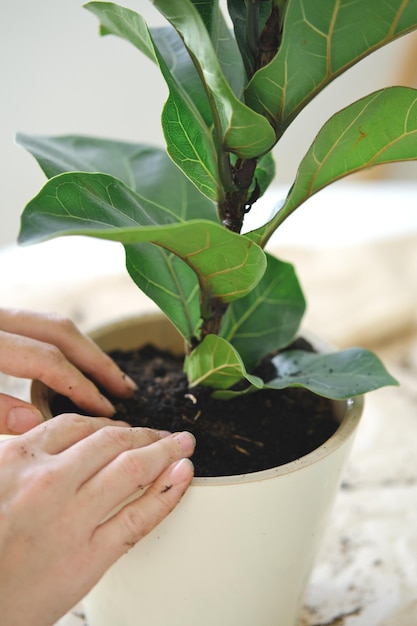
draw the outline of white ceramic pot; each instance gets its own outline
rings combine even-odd
[[[276,468],[247,475],[195,479],[179,505],[167,519],[112,566],[84,601],[88,626],[295,626],[305,590],[327,519],[336,495],[362,411],[363,399],[335,403],[335,410],[340,420],[340,426],[336,433],[318,449],[298,460]],[[105,349],[136,347],[151,340],[158,346],[181,352],[183,345],[181,339],[165,318],[156,315],[115,324],[92,334],[94,339]]]

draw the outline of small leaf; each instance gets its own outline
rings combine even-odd
[[[266,384],[264,388],[282,389],[288,387],[303,387],[323,397],[338,400],[346,399],[372,391],[386,385],[398,385],[397,381],[390,375],[376,355],[369,351],[357,348],[352,348],[343,351],[325,354],[318,354],[296,350],[284,351],[273,358],[273,363],[277,371],[278,376]]]
[[[111,34],[116,35],[130,42],[151,60],[156,63],[156,58],[153,46],[146,23],[142,17],[135,12],[113,3],[107,2],[89,2],[83,6],[96,15],[100,21],[100,34],[104,36]]]
[[[305,309],[305,300],[292,265],[278,260],[271,255],[267,255],[267,270],[258,284],[246,297],[231,304],[226,313],[221,329],[221,335],[229,341],[236,348],[245,364],[246,368],[251,371],[263,356],[286,346],[293,340],[299,328]]]
[[[215,335],[207,335],[201,343],[186,357],[184,367],[186,373],[191,387],[199,385],[209,386],[215,389],[227,389],[243,379],[247,379],[250,383],[256,387],[263,387],[263,381],[257,377],[248,374],[240,357],[236,350],[225,340]]]

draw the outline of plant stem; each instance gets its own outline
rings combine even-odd
[[[249,190],[252,185],[256,167],[257,159],[253,158],[248,160],[237,159],[235,165],[231,167],[232,174],[235,190],[230,192],[226,191],[224,200],[220,201],[218,207],[219,215],[223,225],[228,229],[239,234],[242,228],[244,216],[254,201],[251,193],[251,198],[249,198]]]
[[[273,59],[277,52],[281,41],[282,26],[278,8],[274,3],[271,12],[266,22],[258,41],[257,51],[255,59],[255,72],[265,66]]]
[[[224,190],[224,196],[218,203],[218,213],[224,227],[236,233],[240,233],[243,225],[244,216],[250,209],[253,203],[258,199],[260,191],[257,181],[254,181],[257,158],[245,160],[238,158],[233,166],[230,161],[230,155],[223,153],[218,160],[221,165],[221,174]],[[259,7],[261,0],[248,0],[247,5],[246,22],[247,44],[254,57],[254,72],[268,64],[276,54],[281,40],[281,21],[277,5],[272,1],[271,12],[260,35],[259,32]],[[203,323],[201,329],[201,339],[210,334],[218,334],[223,317],[227,309],[227,305],[216,298],[211,298],[203,307]]]

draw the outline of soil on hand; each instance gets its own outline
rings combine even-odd
[[[133,426],[144,426],[174,432],[184,430],[192,431],[198,441],[193,460],[196,476],[215,476],[243,474],[267,469],[290,462],[307,454],[322,444],[337,430],[338,424],[333,414],[331,402],[303,389],[293,388],[280,391],[270,390],[248,394],[228,401],[212,399],[210,388],[200,386],[190,389],[182,369],[183,359],[166,352],[162,352],[151,346],[146,346],[138,350],[125,352],[117,351],[111,353],[112,358],[119,364],[122,370],[135,380],[139,388],[135,396],[128,400],[110,398],[118,410],[114,418],[129,422]],[[51,408],[54,415],[64,412],[79,411],[69,400],[57,395]],[[256,373],[266,380],[272,378],[271,363],[265,360]],[[265,369],[271,373],[265,376]]]

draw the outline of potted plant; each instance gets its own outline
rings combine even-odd
[[[125,247],[127,269],[133,280],[155,302],[167,318],[145,319],[144,340],[136,325],[117,335],[120,326],[96,337],[108,349],[140,345],[151,337],[156,346],[184,354],[180,368],[185,387],[180,393],[188,430],[206,424],[205,436],[210,437],[217,414],[225,416],[216,422],[228,423],[233,407],[256,407],[250,418],[260,432],[261,403],[281,402],[287,395],[293,408],[301,399],[310,403],[293,425],[304,421],[317,405],[338,419],[320,444],[273,466],[252,464],[264,442],[233,429],[227,444],[243,462],[241,471],[225,470],[210,477],[201,473],[173,515],[109,571],[87,600],[89,626],[175,625],[267,625],[294,626],[317,544],[348,453],[361,410],[361,394],[395,382],[375,355],[359,348],[323,353],[297,337],[305,308],[304,298],[293,267],[264,250],[274,232],[297,208],[320,189],[345,176],[377,164],[417,158],[417,90],[396,86],[372,93],[335,114],[320,131],[302,161],[287,196],[265,224],[245,234],[243,221],[274,178],[273,148],[300,111],[333,79],[376,49],[417,28],[417,0],[395,0],[381,5],[380,0],[228,0],[231,30],[216,0],[153,0],[168,26],[149,30],[140,14],[112,3],[90,2],[85,7],[99,17],[101,33],[124,37],[157,65],[170,91],[161,116],[168,152],[146,145],[83,137],[18,137],[18,142],[35,156],[49,180],[23,212],[19,242],[28,244],[61,235],[87,235],[121,242]],[[138,616],[114,594],[121,587],[138,602]],[[214,406],[211,422],[199,407]],[[265,440],[277,440],[283,435],[267,431]],[[139,574],[132,572],[137,555],[142,569]],[[169,386],[160,377],[154,388]]]

